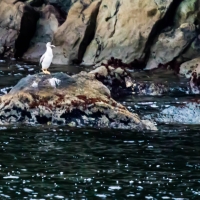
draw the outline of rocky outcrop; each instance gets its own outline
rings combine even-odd
[[[194,40],[184,52],[177,58],[178,62],[181,62],[182,63],[193,59],[198,57],[200,54],[200,35],[197,35]]]
[[[86,72],[82,72],[71,77],[63,73],[58,73],[50,75],[37,74],[28,76],[20,80],[20,82],[7,94],[1,97],[0,98],[0,124],[6,124],[20,122],[24,123],[65,124],[72,126],[94,126],[103,127],[124,128],[141,130],[145,129],[152,130],[156,130],[154,124],[147,120],[142,121],[138,115],[130,112],[122,105],[111,98],[109,89],[96,79],[93,74],[87,74]]]
[[[87,46],[91,41],[93,37],[95,29],[96,19],[101,1],[97,0],[93,2],[89,1],[81,2],[83,1],[79,1],[75,2],[69,11],[67,19],[63,25],[59,27],[56,33],[55,33],[53,42],[56,46],[55,52],[54,55],[53,63],[60,64],[69,64],[73,62],[81,62],[86,48]]]
[[[174,27],[178,28],[178,27],[182,26],[180,25],[185,23],[194,24],[198,24],[200,21],[199,14],[200,4],[199,0],[182,0],[181,2],[180,0],[180,5],[179,5],[177,10],[175,14]]]
[[[3,25],[0,28],[2,29],[0,37],[1,38],[0,51],[3,54],[12,50],[15,45],[15,57],[22,57],[27,60],[36,62],[45,50],[45,44],[47,41],[52,42],[57,46],[54,50],[54,64],[63,64],[80,63],[84,65],[91,65],[99,63],[112,57],[119,59],[128,64],[132,63],[134,67],[140,65],[144,68],[149,69],[155,68],[161,65],[167,65],[176,60],[180,63],[197,57],[200,51],[199,43],[200,12],[198,0],[183,0],[179,1],[171,0],[150,0],[146,1],[130,0],[116,0],[116,1],[102,0],[23,0],[24,4],[19,0],[1,0],[0,20]],[[35,26],[39,17],[38,25]],[[40,18],[37,14],[40,13]]]
[[[139,81],[127,70],[129,70],[129,66],[118,59],[114,59],[113,57],[107,61],[106,64],[104,63],[99,67],[98,67],[94,70],[91,71],[90,74],[94,74],[97,80],[101,81],[101,82],[109,88],[113,96],[119,96],[123,94],[124,93],[128,94],[147,95],[155,96],[162,95],[170,91],[167,85],[160,82],[154,81],[155,82],[149,81]]]
[[[180,68],[179,72],[180,74],[185,76],[185,77],[190,79],[189,84],[190,88],[192,93],[196,94],[200,94],[200,58],[198,58],[200,57],[196,58],[192,60],[186,62],[181,65]]]
[[[180,74],[185,76],[187,78],[191,78],[191,76],[193,72],[197,72],[199,75],[200,71],[200,58],[195,58],[195,59],[185,62],[182,64],[181,64],[179,72]]]
[[[55,7],[51,5],[46,5],[41,11],[41,15],[39,20],[37,24],[36,31],[30,43],[30,46],[28,50],[23,56],[24,59],[27,60],[35,61],[35,62],[39,61],[40,58],[43,53],[45,52],[46,48],[46,43],[53,40],[53,37],[56,32],[58,28],[61,24],[63,20],[62,16],[60,14]]]
[[[159,35],[159,37],[156,43],[151,47],[151,51],[149,60],[146,66],[146,69],[152,69],[157,68],[160,64],[164,65],[168,63],[180,55],[180,53],[184,51],[184,50],[191,42],[195,37],[196,36],[196,32],[194,24],[183,23],[179,28],[170,30]]]
[[[197,29],[198,29],[197,34],[194,40],[184,52],[179,56],[178,60],[182,62],[184,62],[198,57],[200,53],[200,37],[199,33],[200,23],[200,1],[196,0],[184,0],[180,5],[175,18],[176,26],[186,22],[192,24],[196,25]]]
[[[30,7],[21,2],[18,2],[15,4],[12,3],[15,1],[9,0],[10,1],[2,0],[0,2],[0,54],[6,56],[13,56],[15,50],[15,57],[22,56],[29,46],[29,43],[32,36],[33,36],[36,24],[39,17],[38,13],[35,11]]]
[[[122,61],[127,63],[137,60],[143,59],[144,55],[145,46],[149,38],[149,36],[157,22],[163,18],[168,9],[172,2],[172,0],[158,1],[149,0],[151,1],[125,0],[118,0],[114,1],[106,0],[102,0],[101,6],[99,12],[97,19],[97,25],[95,35],[93,40],[87,49],[85,53],[83,58],[84,64],[92,64],[107,59],[111,56],[122,59]]]
[[[149,59],[146,66],[146,69],[151,69],[156,68],[160,65],[165,65],[177,58],[177,63],[181,63],[189,59],[194,58],[197,53],[198,49],[198,35],[197,31],[199,22],[200,22],[199,17],[199,0],[184,0],[179,2],[179,4],[176,11],[175,9],[174,12],[170,14],[175,16],[174,17],[173,21],[169,23],[159,36],[151,48],[150,55]]]

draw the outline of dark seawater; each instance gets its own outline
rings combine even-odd
[[[8,127],[0,126],[0,199],[32,199],[133,199],[168,199],[181,200],[200,199],[200,126],[188,125],[166,125],[158,124],[159,131],[155,132],[137,132],[130,130],[97,129],[85,128],[71,128],[64,126],[23,126],[17,125]],[[137,112],[141,115],[153,112],[158,112],[161,108],[171,104],[176,104],[193,97],[184,93],[178,94],[179,93],[161,97],[130,96],[117,99],[132,111]],[[38,67],[32,64],[17,63],[18,67],[14,61],[6,62],[0,62],[0,89],[2,94],[7,91],[9,91],[9,87],[14,86],[20,79],[28,74],[32,74],[39,71]],[[70,73],[77,73],[84,69],[80,67],[62,67],[52,66],[51,71],[64,71]]]

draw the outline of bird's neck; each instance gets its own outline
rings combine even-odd
[[[47,47],[47,51],[45,51],[49,54],[52,54],[52,50],[51,47]]]

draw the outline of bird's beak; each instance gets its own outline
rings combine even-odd
[[[51,47],[56,47],[53,45],[51,45]]]

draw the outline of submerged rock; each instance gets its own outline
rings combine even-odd
[[[50,75],[37,74],[35,75],[30,75],[20,80],[18,84],[7,94],[1,97],[0,98],[0,124],[6,124],[20,122],[33,124],[38,123],[43,124],[41,123],[47,124],[51,123],[56,124],[67,124],[70,126],[92,126],[105,127],[122,128],[142,130],[145,129],[152,130],[156,130],[155,125],[149,121],[142,121],[138,115],[130,112],[122,105],[111,98],[109,89],[95,78],[93,74],[87,74],[86,72],[82,72],[71,77],[63,73],[57,73]]]

